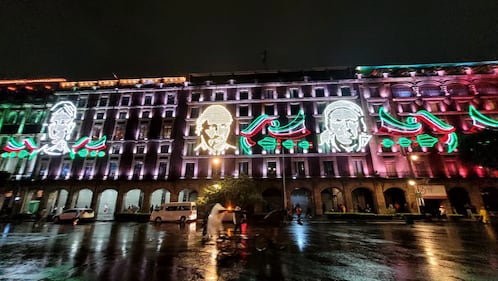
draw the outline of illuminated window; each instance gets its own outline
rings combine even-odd
[[[141,139],[146,139],[148,134],[149,124],[143,123],[141,123],[139,129],[138,139],[143,140]]]
[[[392,91],[392,93],[393,97],[398,98],[402,98],[411,97],[412,95],[412,89],[409,87],[393,87],[391,91]]]
[[[96,119],[104,119],[105,113],[103,112],[97,112],[96,115]]]
[[[324,175],[327,176],[331,177],[335,176],[335,174],[334,161],[326,160],[327,161],[323,161]]]
[[[239,99],[241,100],[245,100],[249,99],[249,92],[246,90],[242,91],[240,91],[239,94]]]
[[[41,122],[42,121],[43,113],[42,111],[32,111],[28,122],[30,123],[37,124]]]
[[[109,162],[108,174],[110,178],[116,178],[118,169],[118,163],[116,161],[113,161]]]
[[[10,112],[8,115],[7,119],[6,120],[6,124],[15,124],[17,123],[18,113],[19,112]]]
[[[85,164],[83,172],[83,179],[91,179],[93,176],[94,162],[92,161],[86,161]]]
[[[149,111],[143,111],[142,116],[142,118],[150,118],[151,116],[151,112]]]
[[[363,161],[361,160],[354,159],[352,160],[353,168],[353,175],[356,176],[364,176],[364,174]]]
[[[397,177],[397,173],[396,164],[394,160],[386,160],[385,162],[386,176],[389,177]]]
[[[39,176],[44,177],[46,177],[48,174],[48,160],[42,160],[42,162],[40,162],[39,171]]]
[[[188,178],[192,178],[194,177],[195,163],[186,163],[185,170],[185,178],[190,179]]]
[[[97,140],[101,138],[102,136],[102,129],[103,125],[101,124],[94,124],[92,131],[92,135],[91,137],[95,140]]]
[[[136,161],[134,165],[133,172],[133,176],[134,178],[138,178],[142,176],[143,162],[139,161]]]
[[[323,97],[325,96],[325,92],[324,88],[315,88],[315,97]]]
[[[451,96],[464,96],[469,95],[469,91],[467,86],[466,85],[458,84],[452,84],[447,87],[448,91]]]
[[[144,105],[152,105],[152,98],[154,98],[150,95],[146,95],[144,98]]]
[[[198,118],[199,116],[199,108],[197,107],[192,107],[190,110],[190,118]]]
[[[167,139],[170,138],[172,130],[172,126],[171,123],[167,122],[169,123],[165,123],[163,124],[162,137],[163,139]]]
[[[125,136],[125,125],[123,124],[118,124],[115,128],[115,130],[113,139],[116,140],[123,140]]]
[[[69,177],[70,176],[71,162],[67,160],[65,160],[62,164],[60,175],[60,178],[65,179]]]
[[[223,101],[224,99],[224,92],[216,92],[215,95],[215,101]]]
[[[165,117],[173,117],[173,111],[171,110],[166,110],[165,113]]]
[[[441,90],[439,86],[431,85],[427,85],[420,87],[420,94],[423,96],[427,96],[431,97],[434,96],[440,96],[444,94],[444,93],[441,92]]]
[[[191,124],[190,126],[189,124],[189,129],[188,136],[195,136],[196,134],[196,126],[195,124]]]
[[[248,175],[249,165],[249,163],[247,162],[239,162],[239,175]]]
[[[267,177],[272,178],[276,177],[277,175],[277,163],[273,161],[269,161],[268,163],[267,161]]]
[[[108,105],[108,101],[109,101],[108,97],[101,97],[99,101],[99,105],[100,107],[104,107]]]
[[[121,106],[129,106],[130,104],[130,96],[123,96],[121,99]]]
[[[160,149],[160,153],[169,153],[170,145],[161,145]]]
[[[196,102],[200,101],[200,93],[198,92],[195,92],[191,93],[191,100],[192,102]]]
[[[187,156],[191,156],[195,155],[195,143],[187,143],[187,149],[186,154]]]

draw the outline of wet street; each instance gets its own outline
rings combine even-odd
[[[420,222],[410,225],[399,222],[351,222],[305,221],[302,226],[294,222],[279,229],[248,228],[247,235],[251,239],[259,232],[270,238],[277,236],[278,244],[263,251],[256,250],[253,239],[243,240],[244,249],[238,250],[236,258],[220,258],[215,243],[203,243],[200,226],[195,224],[180,225],[172,223],[168,224],[100,222],[82,225],[59,225],[48,223],[42,226],[35,226],[33,222],[18,224],[0,224],[0,280],[233,280],[498,280],[498,266],[497,225],[485,225],[474,222],[449,223],[435,222],[428,223]]]

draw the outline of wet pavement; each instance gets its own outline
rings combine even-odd
[[[83,225],[57,225],[49,223],[36,227],[33,222],[17,224],[0,224],[0,280],[213,280],[498,280],[498,225],[485,225],[475,222],[450,223],[446,222],[420,222],[410,225],[399,222],[336,222],[318,220],[305,222],[301,225],[293,222],[278,229],[274,228],[248,227],[247,236],[253,239],[257,232],[269,238],[277,237],[278,244],[264,251],[256,251],[254,239],[242,240],[244,247],[237,252],[235,257],[220,258],[215,243],[203,241],[200,226],[195,224],[178,225],[173,223],[157,225],[150,223],[97,222]]]

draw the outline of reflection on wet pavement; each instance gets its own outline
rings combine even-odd
[[[494,280],[498,271],[498,247],[496,241],[497,225],[484,225],[476,223],[460,224],[417,223],[411,226],[394,223],[385,224],[313,222],[309,221],[301,225],[291,223],[279,229],[248,227],[248,234],[250,238],[260,233],[272,241],[268,250],[262,252],[255,250],[253,239],[244,240],[244,248],[233,258],[221,259],[214,241],[204,243],[201,232],[195,223],[182,225],[171,223],[162,224],[97,222],[92,224],[74,225],[57,225],[50,223],[36,227],[32,223],[12,224],[0,224],[0,280],[241,280]]]

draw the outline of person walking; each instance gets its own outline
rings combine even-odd
[[[301,223],[301,220],[302,210],[299,204],[296,205],[296,209],[295,212],[296,210],[297,219],[298,223]]]
[[[243,214],[242,209],[238,206],[236,206],[233,213],[233,219],[234,227],[233,232],[236,233],[238,232],[236,231],[242,231],[241,227],[243,220]]]
[[[480,209],[479,214],[480,214],[481,222],[486,223],[484,224],[489,223],[487,210],[486,210],[484,206],[483,205]]]

